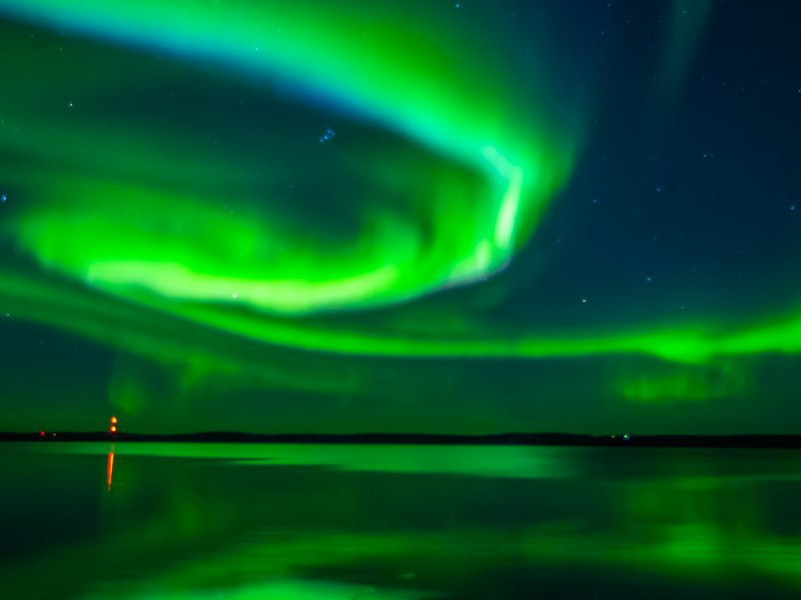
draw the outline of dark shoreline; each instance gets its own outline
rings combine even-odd
[[[801,448],[801,435],[632,435],[627,439],[621,435],[594,436],[588,435],[548,433],[517,433],[482,435],[459,435],[403,433],[315,434],[311,433],[295,434],[254,434],[231,432],[210,432],[172,435],[156,434],[77,432],[47,432],[43,435],[36,433],[0,433],[0,442],[108,442],[112,441],[127,442],[225,443],[338,444],[389,444],[505,446],[585,446],[608,447],[629,446],[642,447],[731,448]]]

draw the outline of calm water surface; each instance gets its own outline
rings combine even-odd
[[[629,598],[801,598],[801,451],[716,450],[294,445],[8,443],[0,446],[0,583],[2,598],[200,598],[275,599],[550,598],[595,600]]]

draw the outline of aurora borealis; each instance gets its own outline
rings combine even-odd
[[[801,14],[791,2],[760,9],[744,1],[582,2],[580,11],[555,2],[377,3],[341,2],[0,0],[3,86],[0,111],[0,332],[4,386],[0,414],[6,430],[99,429],[113,410],[132,431],[355,431],[492,432],[497,431],[796,432],[801,359],[801,252],[797,244],[801,215],[801,62],[791,25]]]

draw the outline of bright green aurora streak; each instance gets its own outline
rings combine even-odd
[[[5,99],[6,113],[19,126],[0,129],[0,151],[25,159],[0,165],[0,176],[25,183],[26,201],[10,206],[2,225],[2,236],[43,268],[38,274],[4,266],[0,294],[16,316],[69,330],[127,351],[177,365],[190,356],[205,369],[225,372],[259,360],[245,352],[215,350],[217,334],[314,352],[391,357],[569,357],[610,354],[643,354],[688,364],[714,363],[718,356],[801,351],[801,319],[729,329],[705,325],[642,327],[636,331],[557,336],[529,331],[491,335],[467,326],[457,335],[410,336],[386,321],[382,330],[342,323],[338,315],[408,303],[447,288],[481,282],[502,272],[533,234],[546,207],[566,181],[582,144],[582,116],[559,114],[560,99],[543,78],[536,102],[516,94],[513,71],[489,36],[483,43],[462,43],[472,34],[466,24],[430,36],[419,27],[437,8],[394,4],[366,11],[363,3],[255,2],[97,2],[90,0],[0,0],[0,11],[16,18],[169,58],[190,71],[222,63],[241,86],[278,89],[279,102],[298,102],[312,110],[332,110],[370,139],[383,139],[386,152],[365,151],[364,144],[338,137],[336,152],[320,147],[317,175],[341,174],[349,198],[342,232],[321,234],[293,211],[288,186],[311,172],[282,163],[287,147],[266,144],[256,152],[214,146],[197,127],[172,126],[167,122],[104,121],[80,106],[94,101],[102,91],[92,78],[77,78],[67,86],[77,103],[69,121],[30,102],[44,93],[47,72]],[[20,72],[11,55],[0,58],[6,72]],[[112,58],[97,67],[112,74],[118,67]],[[56,65],[37,65],[56,78]],[[120,84],[120,98],[132,89]]]

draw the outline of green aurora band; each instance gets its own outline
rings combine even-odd
[[[493,70],[470,68],[490,58],[468,57],[464,64],[446,50],[454,41],[417,39],[410,14],[390,14],[381,19],[365,19],[360,4],[339,6],[335,14],[298,3],[263,6],[245,2],[222,10],[193,2],[161,3],[33,2],[14,6],[19,13],[35,15],[58,25],[85,30],[116,40],[169,50],[178,55],[217,59],[264,78],[273,77],[301,96],[312,94],[412,139],[486,181],[483,186],[453,168],[432,174],[423,193],[431,207],[427,225],[434,239],[421,239],[421,232],[396,214],[367,214],[361,240],[340,257],[321,247],[305,257],[302,248],[314,247],[314,240],[293,237],[291,254],[275,258],[284,233],[268,215],[242,215],[228,219],[193,193],[186,198],[165,195],[161,189],[134,188],[131,181],[100,182],[96,178],[60,181],[56,201],[25,216],[16,229],[20,243],[49,267],[83,279],[100,288],[115,290],[138,285],[166,298],[238,303],[259,310],[285,314],[364,307],[406,300],[448,286],[475,281],[501,269],[511,258],[515,243],[529,237],[519,226],[526,217],[530,232],[544,204],[569,171],[571,148],[529,124],[534,119],[519,111],[512,113],[498,99],[511,96],[511,81],[505,84],[500,61]],[[176,208],[170,218],[184,222],[188,232],[165,243],[141,232],[155,209],[167,201]],[[81,130],[89,154],[128,138],[127,134]],[[131,147],[152,157],[151,173],[170,161],[169,155],[145,142]],[[115,154],[114,172],[125,171],[132,152],[127,150]],[[126,220],[136,227],[108,236],[108,223]],[[397,192],[397,175],[388,174],[378,193]],[[77,141],[66,137],[57,147],[75,147]],[[228,185],[235,179],[234,167],[223,174]],[[75,223],[63,218],[78,212],[82,215]],[[42,142],[26,136],[25,144],[37,146]],[[206,233],[218,239],[202,247]],[[332,28],[327,25],[334,19],[346,26]],[[469,215],[455,221],[452,215],[461,211]],[[355,164],[368,159],[362,156],[350,158]],[[193,161],[200,170],[207,160]],[[129,214],[117,214],[120,204]]]
[[[274,87],[281,102],[298,102],[312,110],[322,107],[352,121],[360,133],[351,141],[337,139],[336,153],[319,148],[318,174],[341,173],[353,205],[345,210],[342,231],[322,233],[290,210],[287,186],[309,172],[279,166],[288,148],[269,144],[258,153],[214,146],[197,128],[176,126],[164,133],[165,122],[102,121],[80,107],[115,83],[119,99],[137,85],[86,77],[69,84],[76,106],[68,122],[49,105],[30,103],[50,86],[59,66],[43,62],[22,91],[4,99],[6,113],[18,126],[0,128],[0,152],[18,159],[0,164],[0,176],[24,184],[26,202],[9,206],[1,230],[6,242],[39,263],[40,271],[3,266],[0,295],[16,317],[65,329],[124,351],[208,372],[261,372],[272,384],[293,378],[267,366],[247,342],[329,354],[394,357],[544,358],[637,353],[690,365],[715,364],[722,356],[801,352],[801,316],[734,327],[694,324],[558,336],[530,331],[502,332],[467,322],[456,331],[415,336],[394,329],[390,318],[382,329],[336,318],[340,315],[393,307],[457,286],[471,285],[499,275],[532,236],[547,206],[567,180],[581,147],[582,118],[559,112],[560,97],[549,93],[543,80],[540,98],[515,100],[514,77],[500,50],[489,43],[462,44],[471,32],[465,24],[431,37],[418,27],[435,7],[391,5],[364,12],[363,3],[255,2],[98,2],[87,0],[0,0],[0,10],[8,15],[143,51],[167,55],[191,71],[222,63],[251,88]],[[5,72],[20,76],[24,71],[10,52],[0,58]],[[334,372],[307,387],[330,391],[338,385]],[[360,139],[382,139],[387,155],[366,151]],[[628,396],[656,398],[660,390],[629,388]],[[118,68],[113,55],[97,66],[109,74]],[[669,392],[691,387],[674,379],[666,383]],[[673,54],[687,54],[672,41]]]

